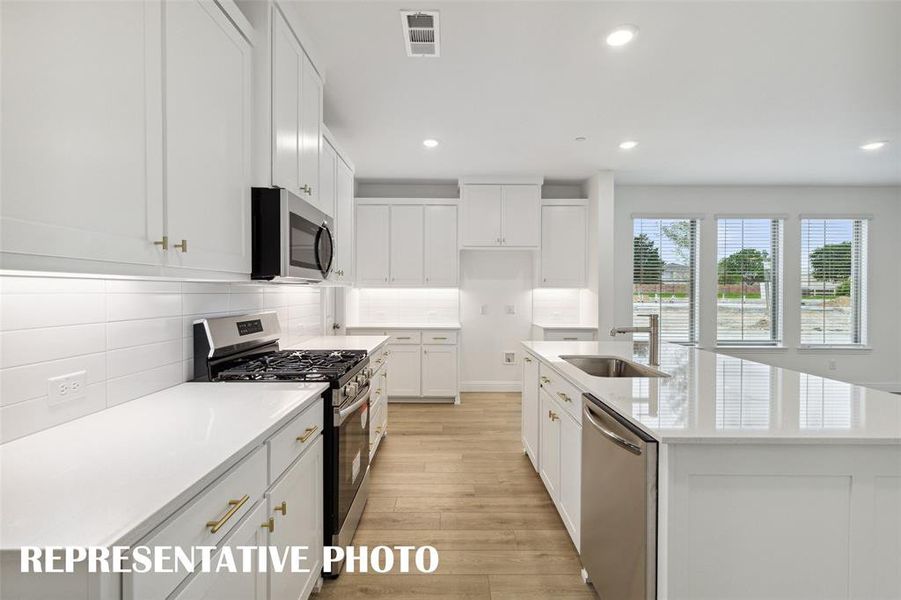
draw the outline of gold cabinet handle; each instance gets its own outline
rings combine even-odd
[[[318,426],[312,426],[307,428],[306,427],[304,434],[296,438],[297,442],[304,443],[318,430]]]
[[[564,401],[567,402],[572,402],[571,398],[566,395],[566,394],[562,392],[558,392],[558,396]]]
[[[550,381],[547,377],[543,376],[540,378],[542,383],[546,383],[544,384],[550,383]]]
[[[217,533],[232,516],[249,500],[249,495],[244,495],[240,500],[229,500],[228,503],[230,507],[226,513],[218,520],[210,521],[206,522],[206,526],[211,528],[211,533]]]
[[[549,411],[549,419],[552,421],[558,420],[559,418],[557,414],[552,411]]]
[[[527,363],[531,363],[533,361],[530,358],[526,357],[524,357],[524,361]]]
[[[437,336],[432,339],[439,340],[447,340],[447,337],[443,336]]]
[[[286,501],[282,501],[282,503],[274,508],[275,513],[276,512],[280,512],[282,515],[286,515],[288,513],[286,512],[287,508]]]
[[[261,525],[261,528],[266,529],[271,533],[275,532],[274,531],[274,518],[270,517],[266,522]]]
[[[305,184],[299,189],[303,192],[309,195],[310,193],[311,195],[312,188],[308,185]]]
[[[153,243],[154,245],[159,246],[164,250],[168,250],[168,236],[162,236],[161,240],[155,241]]]
[[[183,239],[182,239],[181,243],[173,245],[173,248],[181,250],[183,253],[187,253],[188,249],[188,247],[187,240]]]

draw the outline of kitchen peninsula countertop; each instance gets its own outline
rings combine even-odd
[[[604,378],[591,376],[561,358],[568,355],[615,356],[647,365],[647,345],[633,342],[582,342],[528,341],[521,344],[584,393],[590,393],[659,441],[667,443],[690,442],[850,443],[901,444],[901,397],[886,392],[730,356],[669,343],[661,343],[659,370],[672,376],[667,378]]]

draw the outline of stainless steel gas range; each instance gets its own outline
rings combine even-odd
[[[197,320],[194,324],[194,380],[219,382],[240,381],[317,381],[329,383],[329,389],[324,395],[326,409],[324,413],[324,544],[329,545],[348,546],[355,532],[368,496],[369,458],[369,407],[371,370],[366,350],[284,350],[279,347],[280,327],[275,311],[255,314]],[[343,565],[324,576],[336,577]]]

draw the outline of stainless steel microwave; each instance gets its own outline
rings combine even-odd
[[[333,219],[298,196],[283,188],[252,188],[252,279],[306,282],[325,280],[330,274],[334,254]]]

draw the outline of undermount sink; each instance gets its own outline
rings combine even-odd
[[[651,367],[616,357],[606,356],[574,356],[561,356],[562,359],[592,376],[610,378],[633,378],[637,377],[652,378],[665,378],[671,376]]]

